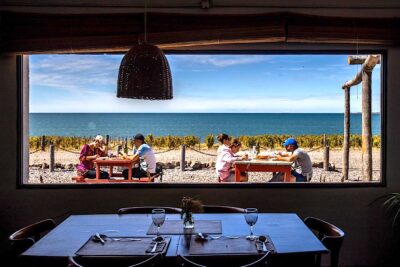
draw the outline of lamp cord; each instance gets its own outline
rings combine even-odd
[[[145,0],[144,3],[144,42],[146,45],[147,41],[147,0]]]

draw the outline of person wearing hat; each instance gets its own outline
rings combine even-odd
[[[95,141],[97,141],[99,145],[98,146],[98,152],[100,153],[98,153],[100,157],[104,157],[107,156],[108,149],[107,145],[106,145],[102,135],[98,135],[95,137]]]
[[[155,155],[152,149],[149,145],[145,143],[145,139],[143,135],[139,133],[134,136],[134,147],[131,157],[123,153],[124,158],[130,159],[139,163],[138,167],[132,168],[132,177],[135,178],[147,177],[152,176],[156,174],[156,160]],[[128,179],[128,169],[123,170],[123,175],[125,179]]]
[[[90,143],[84,145],[81,149],[79,159],[80,163],[76,166],[77,170],[77,175],[82,176],[86,178],[92,178],[90,179],[96,178],[96,171],[94,167],[94,163],[93,161],[100,157],[105,156],[105,154],[100,148],[101,146],[102,136],[97,135]],[[101,170],[100,173],[100,179],[109,179],[109,173]]]
[[[306,151],[298,147],[297,141],[293,138],[289,138],[281,145],[291,154],[287,154],[279,153],[276,157],[276,159],[282,161],[294,162],[294,166],[291,173],[295,178],[297,182],[306,182],[310,181],[313,173],[312,167],[312,163],[310,157]]]

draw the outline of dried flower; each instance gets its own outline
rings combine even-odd
[[[191,197],[183,197],[182,200],[182,204],[181,219],[185,220],[183,222],[184,224],[188,222],[193,224],[193,220],[192,213],[199,213],[203,212],[203,205],[201,201],[197,199],[195,199]]]

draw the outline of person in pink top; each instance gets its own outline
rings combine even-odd
[[[224,133],[220,133],[217,138],[221,145],[219,147],[217,151],[217,155],[219,155],[223,149],[224,150],[229,149],[229,147],[231,144],[231,137],[228,135]]]
[[[241,157],[234,155],[240,151],[241,144],[238,139],[234,139],[230,145],[222,145],[219,152],[217,156],[216,166],[216,170],[218,177],[218,182],[235,182],[235,173],[233,167],[234,162],[239,160],[246,159],[247,155]]]

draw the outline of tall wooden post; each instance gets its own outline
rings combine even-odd
[[[342,183],[344,180],[348,180],[349,168],[349,158],[350,136],[350,88],[346,87],[344,89],[345,98],[344,113],[344,129],[343,150],[343,160],[342,179]]]
[[[55,149],[54,145],[50,145],[50,159],[49,166],[50,172],[54,172],[55,161],[55,157],[54,152],[55,154],[54,147]]]
[[[186,162],[185,157],[185,146],[184,143],[181,147],[181,156],[180,167],[181,171],[185,171],[186,164],[185,160]]]
[[[371,119],[372,115],[371,99],[372,69],[366,68],[362,74],[362,163],[362,172],[363,180],[368,181],[372,181],[372,129],[371,127],[372,123]]]
[[[372,84],[371,79],[372,75],[372,71],[376,64],[380,63],[380,55],[369,55],[367,56],[351,56],[347,59],[349,64],[362,64],[361,69],[352,80],[347,81],[342,87],[343,89],[351,87],[360,83],[362,83],[362,176],[364,181],[372,181],[372,120],[371,122],[372,115],[371,91]]]

